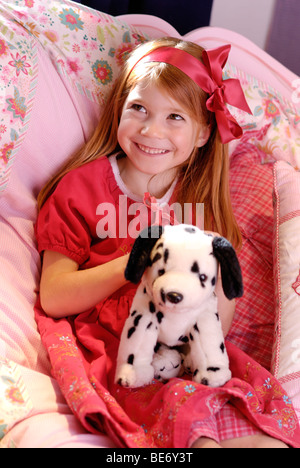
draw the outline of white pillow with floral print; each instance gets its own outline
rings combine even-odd
[[[39,68],[38,51],[42,46],[64,79],[68,79],[75,93],[79,93],[91,101],[100,105],[104,102],[110,88],[127,53],[146,38],[134,28],[130,27],[113,17],[66,0],[7,0],[0,4],[0,103],[1,108],[0,125],[0,196],[6,188],[13,163],[23,141],[29,124],[39,77]]]
[[[244,129],[244,134],[242,138],[242,142],[248,142],[254,145],[265,153],[265,162],[273,162],[277,160],[284,160],[291,163],[296,168],[300,168],[300,111],[299,100],[291,86],[291,94],[290,99],[287,99],[278,92],[270,87],[268,84],[258,80],[253,76],[246,75],[244,72],[229,64],[227,65],[225,74],[228,78],[235,77],[240,79],[247,101],[253,113],[251,116],[231,106],[231,111]],[[237,141],[232,143],[232,150],[239,142]]]
[[[276,318],[275,339],[273,359],[273,371],[276,377],[285,380],[300,379],[300,240],[299,236],[300,230],[300,172],[295,170],[291,165],[283,161],[278,161],[274,167],[275,207],[274,265],[274,276],[276,280]]]
[[[15,424],[29,415],[33,407],[31,399],[25,385],[18,366],[12,362],[4,359],[0,357],[0,441]]]

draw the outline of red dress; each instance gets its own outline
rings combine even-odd
[[[300,432],[297,418],[290,400],[276,379],[266,370],[228,341],[227,346],[233,378],[221,388],[215,389],[191,382],[188,377],[172,379],[166,385],[155,381],[150,385],[135,389],[125,389],[114,384],[114,373],[120,334],[130,309],[136,286],[128,284],[94,308],[78,315],[58,320],[45,316],[38,299],[35,310],[36,318],[43,342],[49,354],[53,373],[70,407],[86,429],[94,433],[105,432],[121,447],[189,447],[196,438],[203,436],[213,438],[218,441],[257,433],[262,431],[295,447],[300,447]],[[67,174],[42,208],[36,224],[36,234],[39,251],[50,250],[62,253],[77,262],[82,270],[102,264],[130,252],[134,239],[123,229],[126,218],[129,234],[140,228],[137,218],[145,208],[137,209],[143,202],[129,194],[119,175],[115,157],[97,160]],[[160,203],[172,202],[175,183]]]

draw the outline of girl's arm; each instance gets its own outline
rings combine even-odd
[[[42,273],[40,287],[40,297],[42,307],[46,314],[54,318],[60,318],[81,313],[93,307],[107,297],[123,286],[127,282],[124,276],[124,272],[128,261],[128,256],[123,256],[102,265],[85,270],[79,270],[79,266],[76,262],[64,255],[56,252],[48,251],[44,252]]]
[[[215,290],[218,300],[218,311],[222,326],[224,337],[226,337],[231,327],[234,316],[235,310],[235,300],[231,300],[227,299],[223,291],[222,284],[221,272],[219,266],[218,279]],[[210,234],[217,237],[221,236],[220,234],[212,231],[205,231],[206,234]]]
[[[218,280],[216,286],[215,292],[217,296],[218,300],[218,311],[222,326],[224,337],[226,337],[231,327],[232,322],[234,317],[235,309],[235,299],[231,300],[227,299],[223,291],[222,284],[221,274],[219,272]]]

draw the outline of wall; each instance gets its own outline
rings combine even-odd
[[[267,42],[266,51],[295,73],[300,76],[300,6],[299,0],[277,0],[274,17],[268,40]]]
[[[271,22],[273,18],[273,14],[276,0],[214,0],[212,10],[210,24],[212,26],[229,29],[241,34],[251,40],[256,44],[263,49],[265,48]]]

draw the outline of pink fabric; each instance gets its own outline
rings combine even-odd
[[[294,374],[288,377],[279,379],[282,386],[291,399],[292,400],[294,409],[299,421],[300,419],[300,375],[298,375],[298,376]]]
[[[264,367],[270,370],[275,320],[274,307],[273,253],[272,249],[273,235],[273,211],[272,196],[273,192],[272,169],[272,163],[262,164],[265,154],[252,144],[247,142],[246,134],[241,143],[237,148],[231,159],[230,176],[231,193],[234,211],[243,236],[243,245],[239,257],[243,275],[244,287],[244,296],[236,301],[236,311],[234,319],[228,338],[233,343],[248,353]]]
[[[272,372],[276,376],[292,398],[296,413],[300,418],[300,344],[299,340],[300,326],[299,317],[300,291],[299,287],[300,281],[299,263],[300,259],[299,239],[300,219],[300,206],[299,202],[300,192],[300,173],[284,161],[277,161],[274,166],[274,197],[275,225],[274,248],[274,275],[276,282],[275,294],[276,298],[276,322],[274,346],[273,353]]]
[[[260,430],[253,424],[240,412],[233,406],[229,403],[222,408],[222,411],[218,412],[214,417],[210,417],[201,421],[197,421],[192,425],[189,442],[190,447],[195,441],[201,437],[206,437],[214,440],[219,444],[223,441],[248,436],[261,435],[262,431]]]
[[[0,198],[0,261],[0,347],[2,355],[20,364],[49,373],[49,363],[34,321],[33,309],[36,298],[36,288],[39,282],[40,268],[40,258],[36,248],[34,232],[34,224],[36,217],[36,197],[41,187],[48,179],[50,174],[60,166],[66,155],[73,151],[84,142],[95,124],[99,111],[97,106],[79,94],[71,99],[66,89],[68,83],[64,84],[58,75],[49,58],[42,49],[38,48],[39,70],[39,78],[35,98],[35,104],[31,114],[31,124],[28,130],[28,134],[22,146],[22,154],[15,160],[8,187]],[[77,113],[74,104],[82,109],[81,114]]]
[[[106,434],[92,434],[85,430],[76,417],[72,414],[65,414],[58,411],[50,412],[43,410],[43,413],[37,414],[19,422],[0,443],[0,448],[17,448],[21,449],[28,448],[54,449],[87,448],[117,448],[111,440]]]
[[[279,211],[278,213],[279,217],[279,222],[281,222],[280,217],[285,219],[289,215],[290,217],[293,212],[298,212],[300,209],[300,200],[299,196],[300,190],[300,178],[291,166],[287,165],[284,161],[276,164],[276,188],[280,195],[280,203],[278,203]]]
[[[55,380],[39,372],[34,371],[25,367],[17,366],[29,399],[33,406],[32,410],[27,417],[20,418],[0,442],[0,448],[88,448],[111,448],[115,447],[109,437],[103,434],[94,435],[85,430],[79,421],[72,413],[61,393]]]
[[[206,27],[197,29],[185,35],[185,39],[196,42],[209,49],[228,43],[232,45],[230,60],[231,63],[244,73],[254,77],[262,82],[267,84],[288,100],[291,100],[291,85],[294,80],[298,78],[296,74],[291,71],[251,41],[241,34],[223,28],[213,27]],[[127,15],[129,25],[142,24],[142,20],[137,17],[130,19],[130,15]],[[155,30],[155,23],[153,20],[153,27]]]

